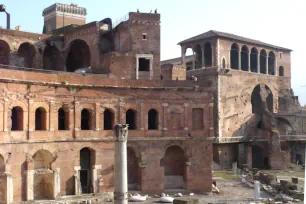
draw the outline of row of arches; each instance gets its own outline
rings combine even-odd
[[[272,75],[276,75],[276,58],[275,53],[271,50],[268,54],[265,49],[263,49],[259,52],[254,46],[250,51],[249,48],[245,45],[244,44],[240,50],[239,46],[235,43],[233,43],[231,47],[230,54],[230,63],[229,65],[231,69],[233,69],[252,72]],[[284,69],[281,65],[279,68],[279,76],[283,76],[284,74]],[[225,58],[223,58],[222,61],[222,67],[225,68],[227,67]]]
[[[42,69],[49,70],[64,71],[73,72],[80,68],[85,68],[90,67],[91,63],[91,54],[90,49],[87,43],[83,40],[78,39],[71,42],[67,53],[63,53],[53,42],[46,41],[46,46],[43,51],[42,48],[36,49],[34,45],[28,42],[25,42],[20,45],[16,54],[17,54],[18,60],[14,60],[15,64],[11,64],[11,56],[15,54],[11,52],[9,44],[3,40],[0,40],[0,64],[5,65],[11,65],[19,67],[34,68],[42,68],[37,66],[36,65],[36,56],[42,55],[42,62],[43,66]]]
[[[34,172],[34,179],[33,188],[34,200],[43,199],[53,199],[53,171],[55,168],[53,164],[58,158],[49,151],[45,149],[41,149],[36,151],[31,158],[33,164],[31,170],[41,172],[37,174]],[[183,149],[177,145],[172,145],[167,148],[164,155],[160,160],[160,167],[164,167],[164,185],[165,189],[185,189],[187,177],[186,164],[187,158]],[[97,162],[96,151],[89,147],[84,147],[79,150],[79,177],[82,193],[83,194],[93,193],[93,169]],[[127,160],[128,182],[128,191],[137,190],[141,190],[142,174],[140,166],[140,158],[136,154],[134,148],[127,146]],[[5,162],[4,158],[0,153],[0,172],[5,172]]]
[[[189,47],[188,47],[184,50],[183,57],[183,63],[187,63],[186,62],[185,58],[188,56],[192,56],[192,61],[193,67],[189,69],[199,69],[203,67],[211,67],[213,63],[213,50],[212,46],[210,42],[207,42],[202,46],[198,44],[193,48]]]
[[[23,108],[19,106],[12,107],[11,120],[11,131],[24,131],[24,112]],[[91,109],[85,108],[81,110],[81,130],[94,130],[94,125],[93,123],[94,119],[94,115]],[[35,130],[47,130],[47,112],[44,107],[40,107],[35,110]],[[69,116],[69,111],[64,108],[58,108],[58,130],[69,130],[69,123],[70,125]],[[103,113],[104,130],[112,130],[114,127],[114,123],[115,117],[114,112],[110,109],[106,109]],[[131,108],[126,111],[126,124],[129,124],[129,130],[137,130],[137,112]],[[158,113],[156,109],[150,109],[148,112],[148,130],[158,130]]]

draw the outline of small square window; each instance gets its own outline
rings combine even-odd
[[[282,54],[284,53],[280,52],[279,53],[279,59],[282,59]]]
[[[142,36],[142,40],[147,40],[147,33],[143,33]]]

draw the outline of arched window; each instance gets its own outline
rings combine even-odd
[[[9,65],[10,61],[9,59],[10,53],[10,48],[8,44],[9,43],[4,42],[6,41],[0,40],[0,64],[7,65]]]
[[[130,125],[129,126],[129,130],[136,130],[136,112],[134,110],[130,109],[126,111],[126,124]]]
[[[249,52],[247,46],[243,45],[245,46],[242,46],[241,53],[241,70],[246,71],[248,71],[249,57]]]
[[[268,65],[268,74],[271,75],[275,75],[275,56],[274,52],[270,51],[272,52],[269,52]]]
[[[151,130],[157,130],[158,128],[158,113],[155,109],[151,109],[148,113],[148,129]]]
[[[46,110],[42,107],[38,108],[37,108],[35,112],[35,130],[47,130],[47,114]]]
[[[43,69],[48,70],[52,70],[63,71],[64,69],[64,59],[60,52],[56,47],[57,46],[53,45],[50,44],[49,46],[48,44],[44,50],[43,55]]]
[[[195,48],[195,68],[197,69],[202,68],[202,50],[200,46],[201,45],[197,45]]]
[[[194,57],[194,53],[192,49],[193,48],[188,47],[187,49],[186,47],[185,54],[185,63],[187,64],[185,64],[187,68],[187,70],[192,70],[194,68],[193,65],[193,61],[194,63],[193,59],[195,56]]]
[[[114,125],[114,113],[109,109],[105,109],[104,114],[104,130],[112,130]]]
[[[75,40],[71,43],[69,51],[66,61],[67,72],[73,72],[78,69],[83,68],[87,68],[90,66],[91,62],[91,55],[89,47],[85,41],[81,40]]]
[[[251,66],[251,72],[253,72],[257,73],[258,63],[258,53],[257,49],[253,47],[251,50],[250,62]]]
[[[92,126],[92,118],[89,110],[85,108],[81,111],[81,130],[89,130],[93,128],[91,128]]]
[[[212,48],[211,43],[207,42],[204,47],[204,55],[205,67],[211,67],[212,65]]]
[[[266,74],[267,67],[266,64],[267,53],[266,52],[263,48],[260,53],[260,73],[265,74]]]
[[[225,69],[226,67],[226,61],[224,57],[222,60],[222,68]]]
[[[22,131],[23,129],[23,109],[21,107],[17,106],[12,108],[11,121],[11,126],[12,124],[11,129],[13,131]]]
[[[27,42],[21,44],[18,50],[18,55],[23,58],[24,63],[23,64],[24,67],[30,68],[34,68],[35,66],[35,56],[36,52],[35,47],[31,44]]]
[[[58,130],[69,130],[69,112],[64,110],[65,109],[61,108],[58,111]]]
[[[285,67],[281,66],[279,68],[279,76],[284,76],[284,68]]]
[[[233,45],[232,43],[230,54],[231,68],[233,69],[237,69],[238,71],[239,65],[239,49],[238,45],[234,43]]]

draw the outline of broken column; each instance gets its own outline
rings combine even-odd
[[[114,196],[114,203],[117,204],[126,204],[128,203],[128,199],[127,192],[128,191],[127,184],[127,143],[128,129],[128,125],[118,124],[115,128],[116,133],[115,146],[115,170],[114,177],[115,175]]]
[[[54,185],[53,188],[54,188],[53,190],[54,198],[57,198],[59,196],[61,188],[60,185],[60,168],[56,168],[53,174],[54,177],[53,178]]]
[[[75,174],[74,172],[75,186],[75,195],[81,195],[82,193],[81,185],[80,180],[80,171],[81,167],[79,166],[75,166],[74,168]]]
[[[254,184],[254,198],[256,199],[260,199],[260,182],[259,181],[255,181]]]
[[[28,170],[27,175],[27,201],[34,200],[34,171],[32,170]]]

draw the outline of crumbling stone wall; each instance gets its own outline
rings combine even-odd
[[[14,188],[14,201],[26,200],[27,189],[27,177],[29,171],[54,172],[58,167],[60,171],[61,189],[59,195],[75,195],[74,176],[77,168],[80,164],[80,150],[87,147],[95,151],[95,166],[101,165],[101,169],[97,168],[97,177],[101,184],[100,191],[109,192],[113,190],[113,175],[114,155],[113,130],[103,130],[103,112],[109,108],[114,114],[114,123],[126,123],[126,110],[132,109],[137,112],[136,123],[136,130],[129,130],[129,136],[131,145],[140,161],[141,182],[139,185],[141,190],[145,192],[164,192],[164,174],[160,162],[169,146],[176,145],[183,149],[185,157],[186,164],[185,188],[189,191],[198,192],[210,191],[211,185],[211,165],[211,157],[212,145],[209,137],[213,136],[214,125],[212,120],[213,104],[211,90],[205,87],[204,82],[184,81],[167,81],[119,80],[103,79],[103,75],[84,75],[74,73],[30,71],[0,69],[0,73],[3,78],[0,84],[0,98],[2,98],[0,114],[0,122],[3,128],[0,132],[0,154],[4,155],[13,178]],[[44,174],[44,183],[35,173],[34,180],[34,196],[46,195],[51,196],[52,183],[49,177]],[[11,118],[9,112],[15,105],[23,108],[23,131],[11,131]],[[35,110],[42,106],[46,111],[46,130],[35,131]],[[92,125],[92,130],[80,130],[82,108],[91,109]],[[66,110],[69,121],[69,130],[58,130],[58,111],[61,107]],[[154,108],[158,113],[158,123],[157,130],[148,130],[148,111]],[[202,118],[202,128],[193,128],[193,109],[201,110]],[[45,150],[51,153],[47,160],[40,159],[37,166],[33,156],[40,150]],[[180,120],[179,125],[173,125],[171,120],[172,112]],[[46,187],[43,193],[38,191],[44,189],[38,185]],[[49,170],[40,170],[45,167]],[[50,167],[50,161],[52,157],[52,162]]]

